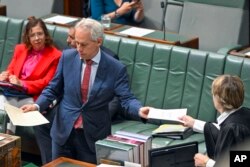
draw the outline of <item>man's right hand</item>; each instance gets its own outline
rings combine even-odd
[[[22,112],[27,112],[34,111],[38,110],[37,106],[34,104],[28,104],[24,105],[20,108],[24,111]]]

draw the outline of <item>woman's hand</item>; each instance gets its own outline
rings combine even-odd
[[[186,115],[179,118],[182,122],[183,120],[183,125],[187,127],[193,128],[193,127],[195,120],[195,119],[190,116]]]
[[[116,10],[119,15],[124,15],[129,12],[133,9],[134,2],[125,2]]]
[[[143,11],[144,9],[143,3],[142,0],[134,0],[130,3],[135,10],[136,8],[136,12],[138,10]]]
[[[0,81],[8,81],[9,76],[9,72],[7,71],[3,71],[0,75]]]
[[[21,81],[18,77],[14,75],[10,75],[9,78],[9,82],[13,84],[20,85],[18,86],[23,86],[22,82]]]
[[[209,158],[209,157],[200,153],[196,153],[198,154],[195,154],[194,158],[195,162],[195,166],[202,167],[206,167],[206,163],[208,162]]]

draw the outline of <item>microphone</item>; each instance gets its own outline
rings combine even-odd
[[[168,0],[165,0],[165,4],[164,1],[160,1],[162,2],[160,4],[163,11],[162,16],[162,23],[161,28],[164,34],[163,40],[166,40],[166,36],[165,31],[166,33],[165,19],[167,7]]]

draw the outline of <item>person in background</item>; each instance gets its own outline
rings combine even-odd
[[[101,20],[101,15],[106,15],[111,18],[112,22],[120,24],[133,25],[137,25],[143,21],[144,17],[144,11],[143,0],[94,0],[90,0],[91,17],[96,20]]]
[[[75,26],[75,39],[78,50],[72,49],[64,50],[58,66],[56,74],[48,86],[42,92],[35,104],[26,104],[20,108],[25,112],[36,110],[42,111],[47,108],[57,97],[62,97],[59,106],[59,112],[56,113],[51,130],[52,144],[52,160],[61,156],[65,156],[71,158],[92,163],[96,163],[95,142],[106,137],[111,134],[111,121],[108,109],[109,102],[116,96],[119,97],[122,107],[131,115],[135,118],[141,117],[144,118],[144,113],[148,113],[150,107],[142,107],[141,103],[136,99],[134,95],[130,92],[126,67],[120,62],[101,50],[100,48],[103,38],[103,28],[100,23],[92,19],[83,19]]]
[[[207,156],[200,153],[197,153],[194,158],[195,162],[195,166],[204,167],[211,167],[215,165],[216,161],[220,160],[222,155],[227,153],[234,147],[240,144],[249,139],[250,135],[250,109],[243,107],[242,106],[244,99],[244,86],[242,80],[237,76],[225,75],[221,75],[214,80],[212,84],[212,88],[213,102],[215,107],[220,114],[220,115],[217,119],[217,123],[205,122],[195,119],[190,116],[184,116],[180,119],[184,121],[184,125],[188,127],[192,127],[194,131],[200,132],[204,132],[205,140],[207,151]]]
[[[50,36],[45,24],[41,19],[37,19],[33,17],[30,17],[24,31],[22,39],[23,44],[17,44],[15,47],[13,57],[10,63],[5,71],[1,72],[0,77],[0,81],[9,82],[23,87],[23,88],[27,93],[30,97],[24,98],[14,97],[10,97],[4,96],[1,92],[0,97],[1,104],[8,103],[17,107],[20,107],[25,104],[34,102],[40,94],[44,88],[50,81],[54,75],[62,52],[54,47],[52,38]],[[7,129],[6,133],[13,134],[16,128],[10,121],[7,125]],[[0,107],[3,109],[3,106]]]
[[[72,48],[76,48],[75,37],[75,30],[74,26],[70,26],[72,27],[69,27],[68,35],[66,40],[68,44],[68,46],[70,46]]]

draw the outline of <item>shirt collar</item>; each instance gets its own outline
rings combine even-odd
[[[234,109],[229,111],[224,111],[217,119],[218,125],[220,125],[225,121],[228,116],[232,114],[239,109],[238,107],[238,109]]]
[[[96,53],[96,57],[95,55],[91,60],[94,62],[92,63],[99,64],[101,57],[101,51],[99,47],[99,50],[97,54]],[[85,63],[84,60],[83,62]],[[81,59],[81,58],[80,57],[80,59]]]

